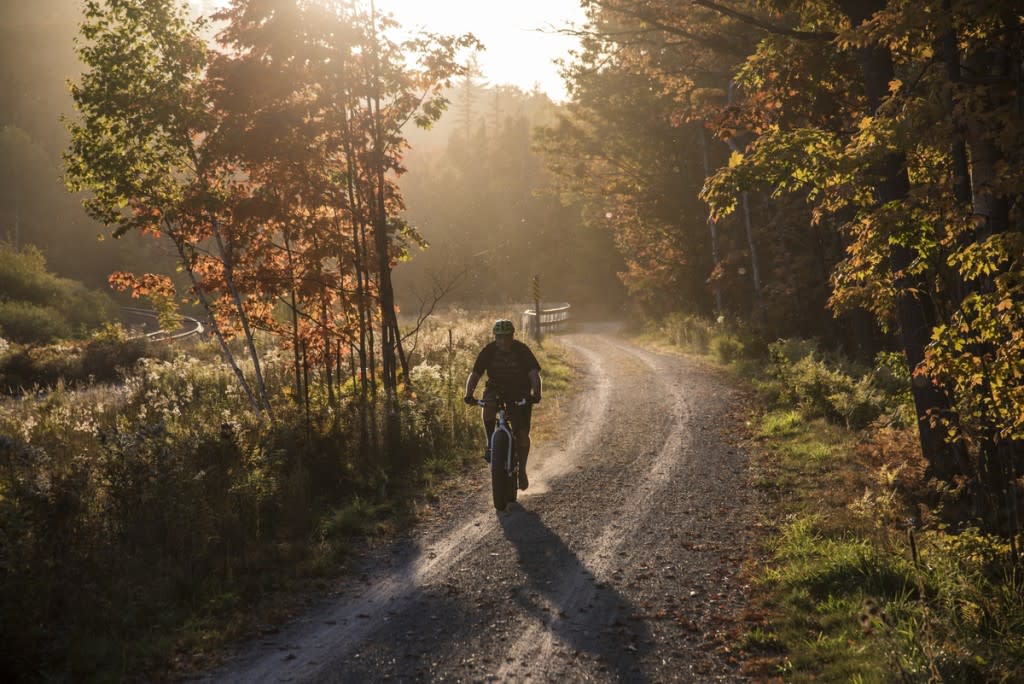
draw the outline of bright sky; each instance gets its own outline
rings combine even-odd
[[[409,29],[422,28],[433,32],[455,34],[471,32],[484,44],[485,50],[478,54],[478,63],[490,85],[511,84],[529,92],[536,84],[554,100],[559,101],[565,99],[565,90],[553,60],[567,56],[569,51],[578,45],[577,39],[557,33],[558,29],[564,28],[570,23],[582,24],[585,17],[578,0],[516,0],[497,2],[490,0],[376,0],[378,8],[392,13],[401,24]]]
[[[577,0],[464,0],[375,0],[378,10],[389,12],[406,28],[412,30],[419,28],[437,33],[450,34],[473,33],[487,48],[478,54],[478,63],[483,73],[483,79],[492,85],[509,84],[518,86],[525,91],[531,91],[536,84],[555,101],[565,100],[565,90],[553,60],[566,56],[579,43],[576,39],[556,32],[570,23],[583,24],[584,14]],[[225,0],[188,0],[197,8],[227,4]]]

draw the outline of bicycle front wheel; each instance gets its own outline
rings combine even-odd
[[[509,447],[509,437],[503,430],[496,430],[491,439],[491,461],[490,466],[491,470],[492,492],[494,505],[497,511],[505,510],[510,500],[509,495],[511,479],[508,474],[506,467],[506,457]],[[515,500],[514,493],[511,500]],[[512,483],[513,489],[516,483]]]

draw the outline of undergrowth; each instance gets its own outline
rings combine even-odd
[[[713,358],[755,386],[762,409],[752,419],[754,483],[767,501],[765,519],[772,532],[765,544],[765,560],[755,572],[754,598],[748,611],[749,629],[740,642],[746,653],[746,673],[753,678],[791,681],[880,682],[1024,682],[1024,573],[1006,541],[971,527],[953,529],[943,522],[941,496],[926,479],[909,394],[909,376],[897,354],[881,354],[869,368],[820,351],[812,341],[780,340],[766,345],[746,340],[742,331],[694,318],[675,316],[651,328],[650,338]]]

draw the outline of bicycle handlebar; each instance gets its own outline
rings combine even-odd
[[[495,398],[485,399],[477,399],[473,398],[472,403],[482,407],[491,404],[499,403],[499,399]],[[521,407],[529,404],[536,403],[533,399],[527,397],[511,403],[511,405]],[[467,403],[471,403],[468,401],[470,397],[467,397]]]

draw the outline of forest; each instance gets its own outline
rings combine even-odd
[[[884,349],[901,352],[909,370],[922,450],[934,477],[962,491],[976,515],[1012,536],[1020,530],[1017,485],[1020,475],[1020,234],[1017,228],[1021,93],[1020,8],[1013,3],[770,3],[767,15],[716,3],[601,2],[594,5],[595,30],[585,35],[584,51],[566,73],[573,95],[565,117],[541,132],[541,145],[553,160],[557,183],[580,201],[584,216],[593,223],[607,222],[626,263],[622,278],[631,295],[655,315],[681,311],[740,321],[768,340],[789,336],[813,337],[853,358],[870,359]]]
[[[0,602],[6,615],[1,673],[30,680],[41,659],[69,677],[111,665],[126,634],[162,614],[184,643],[197,623],[265,588],[264,568],[301,564],[314,575],[341,555],[354,519],[409,515],[399,502],[462,461],[476,423],[455,406],[464,374],[495,316],[515,318],[532,303],[531,278],[540,281],[544,300],[571,302],[577,321],[618,320],[680,340],[715,339],[720,360],[758,364],[831,363],[850,372],[841,393],[831,369],[805,381],[833,421],[855,430],[881,431],[875,381],[899,383],[921,484],[907,497],[917,525],[984,538],[1017,612],[1024,537],[1024,3],[975,0],[692,0],[581,0],[587,23],[569,28],[581,45],[561,63],[568,101],[485,81],[473,58],[483,47],[473,35],[399,34],[400,19],[357,1],[233,0],[207,17],[177,0],[10,0],[0,18],[0,460]],[[151,307],[170,328],[184,313],[205,321],[206,336],[184,351],[149,345],[119,324],[119,305]],[[133,651],[133,667],[152,667],[168,650],[157,638]],[[1021,650],[1021,623],[1011,621],[1002,638]],[[69,606],[80,578],[90,584],[89,601]],[[91,631],[102,636],[71,654],[68,645]],[[115,605],[118,626],[92,624]],[[165,569],[154,587],[145,568]]]

